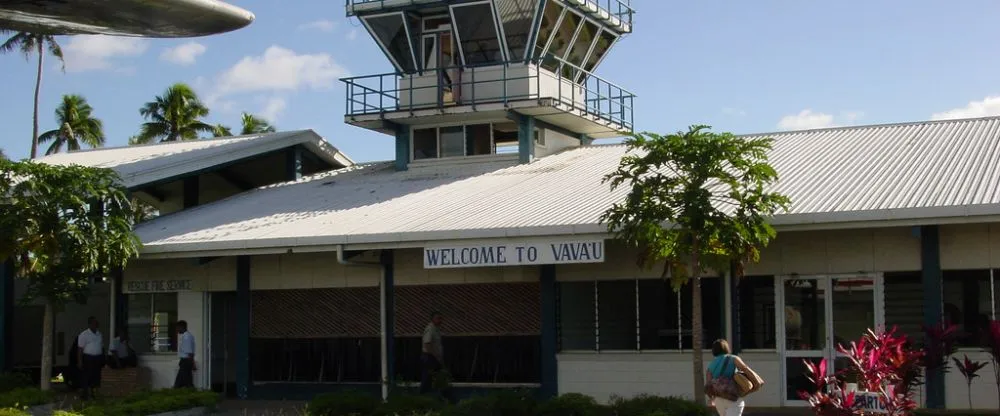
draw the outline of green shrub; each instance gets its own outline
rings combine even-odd
[[[652,412],[645,415],[643,416],[672,416],[671,414],[663,410],[657,410]]]
[[[598,404],[594,398],[585,395],[574,393],[570,393],[552,399],[540,404],[536,412],[536,416],[611,416],[612,412],[609,407]]]
[[[712,412],[708,407],[683,398],[675,397],[665,397],[650,395],[640,395],[629,399],[617,397],[612,398],[611,407],[617,416],[648,416],[654,412],[661,411],[670,416],[711,416]]]
[[[7,392],[17,389],[29,387],[33,387],[35,385],[29,376],[23,373],[4,373],[0,375],[0,393]]]
[[[373,414],[375,416],[423,416],[431,412],[440,410],[445,407],[445,403],[440,400],[429,396],[408,394],[397,394],[389,396],[388,400],[377,408]]]
[[[364,415],[372,415],[381,404],[380,399],[364,393],[355,391],[343,391],[334,393],[322,394],[315,397],[310,402],[308,406],[309,416],[341,416]]]
[[[18,388],[4,393],[0,393],[0,407],[5,408],[21,408],[46,404],[53,402],[54,396],[53,392],[48,392],[35,388]]]
[[[119,399],[89,404],[80,411],[82,416],[139,416],[202,407],[214,408],[220,400],[220,395],[210,391],[201,391],[190,389],[167,389],[150,392],[141,392]]]
[[[464,400],[442,412],[442,416],[533,416],[537,405],[536,400],[528,393],[513,391],[499,391],[488,395],[475,397]]]
[[[61,410],[56,410],[53,414],[52,416],[83,416],[82,414],[78,413]]]

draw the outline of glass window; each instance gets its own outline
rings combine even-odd
[[[601,281],[597,282],[598,292],[598,337],[600,350],[636,350],[636,280],[623,280],[621,281]]]
[[[738,280],[738,299],[739,305],[738,324],[740,345],[742,349],[776,349],[775,314],[774,276],[748,276]]]
[[[796,279],[784,281],[785,303],[785,340],[787,350],[818,350],[826,347],[827,323],[825,304],[827,294],[820,281],[813,279]]]
[[[432,128],[430,129],[417,129],[413,130],[413,159],[418,160],[438,157],[437,142],[437,134],[436,129]]]
[[[913,343],[920,343],[924,337],[923,329],[924,300],[922,278],[920,271],[911,272],[890,272],[884,274],[884,297],[885,323],[887,328],[896,327],[899,332],[906,335]]]
[[[456,157],[465,155],[465,135],[463,126],[452,126],[450,127],[443,127],[439,129],[440,145],[440,157]]]
[[[176,333],[174,325],[178,319],[177,293],[141,293],[139,294],[129,294],[127,299],[128,315],[127,326],[133,349],[138,353],[156,353],[176,351]]]
[[[572,12],[567,12],[564,16],[558,30],[554,33],[552,41],[548,48],[547,55],[543,61],[543,67],[553,71],[559,66],[559,62],[557,58],[562,59],[566,54],[583,18]]]
[[[497,31],[492,8],[489,2],[469,5],[453,6],[452,11],[455,17],[456,27],[465,65],[473,65],[493,63],[500,63],[505,60],[501,48],[500,38]]]
[[[582,68],[589,72],[592,72],[600,61],[610,48],[615,41],[615,37],[610,31],[601,31],[596,43],[586,63]]]
[[[430,31],[439,30],[444,27],[451,24],[450,16],[436,16],[432,17],[424,18],[424,31]]]
[[[523,59],[535,14],[535,10],[539,2],[536,0],[496,0],[495,4],[503,26],[503,30],[509,49],[509,60],[515,60]]]
[[[595,350],[596,345],[595,328],[595,282],[560,282],[558,289],[559,302],[558,313],[560,351],[580,350]]]
[[[501,123],[493,123],[493,138],[495,146],[495,150],[496,154],[500,154],[517,153],[519,148],[518,135],[518,125],[514,122],[505,122]]]
[[[583,24],[580,30],[575,41],[566,58],[567,61],[577,66],[582,67],[587,54],[590,50],[592,44],[600,29],[597,25],[592,22],[588,21]]]
[[[980,347],[980,336],[993,314],[993,299],[991,295],[990,270],[944,270],[943,275],[944,302],[943,309],[945,319],[958,326],[963,332],[959,345],[965,347]]]
[[[561,5],[553,0],[549,0],[545,4],[541,20],[539,26],[536,42],[534,56],[540,58],[559,20],[559,18],[564,9]]]
[[[487,155],[493,153],[491,141],[491,124],[467,125],[465,129],[466,139],[466,155]]]
[[[413,60],[411,41],[408,36],[402,13],[364,18],[374,35],[386,52],[398,65],[399,70],[410,73],[415,72],[415,64]]]

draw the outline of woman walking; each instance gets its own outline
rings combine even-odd
[[[742,416],[745,405],[744,397],[759,390],[764,385],[764,380],[755,372],[738,356],[731,354],[731,349],[727,341],[722,338],[714,342],[712,348],[714,359],[709,363],[706,378],[707,382],[705,388],[706,392],[720,416]]]

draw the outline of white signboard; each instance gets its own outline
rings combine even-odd
[[[480,244],[460,245],[442,245],[428,246],[424,248],[424,269],[445,268],[487,267],[583,263],[600,263],[605,261],[604,239],[594,239],[592,240],[565,240],[514,242],[502,240]]]
[[[855,408],[871,414],[889,414],[881,399],[881,395],[879,393],[865,392],[855,392]]]
[[[188,291],[192,290],[192,282],[189,278],[182,280],[136,280],[124,282],[123,292],[128,293],[159,292],[171,292]]]

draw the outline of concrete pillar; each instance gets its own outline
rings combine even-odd
[[[921,263],[924,300],[924,325],[929,326],[941,325],[943,313],[943,283],[940,254],[939,230],[937,226],[922,226],[920,230],[921,246]],[[943,372],[939,370],[927,372],[926,383],[927,396],[926,407],[934,409],[942,409],[945,405],[945,381]]]
[[[235,334],[236,338],[236,348],[234,356],[237,393],[237,398],[244,399],[249,398],[251,385],[250,374],[249,352],[251,305],[250,274],[251,257],[245,256],[237,256],[237,267],[236,274],[237,290],[235,306],[236,320]]]
[[[396,156],[395,159],[395,167],[397,171],[403,171],[407,170],[410,159],[411,151],[411,145],[410,128],[406,125],[395,125],[396,134],[395,141]]]
[[[542,397],[554,397],[558,395],[557,332],[557,300],[556,265],[542,265],[541,270],[540,282],[541,302],[541,390]]]

